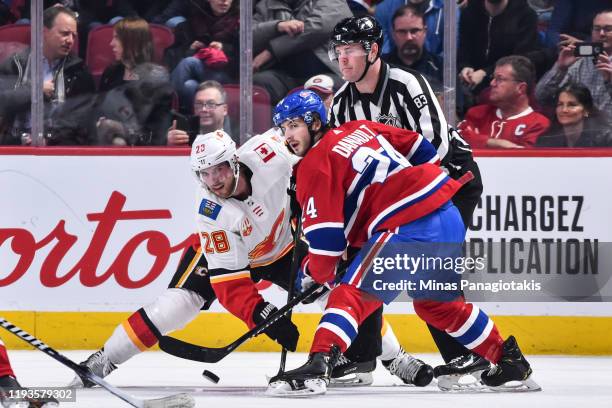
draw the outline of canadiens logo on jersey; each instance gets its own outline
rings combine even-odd
[[[242,223],[241,224],[241,234],[244,238],[245,237],[249,236],[252,232],[253,228],[248,218],[245,217]]]
[[[206,199],[202,199],[198,212],[202,215],[207,217],[213,220],[216,220],[221,210],[222,206],[217,203],[211,201]]]
[[[401,125],[399,121],[399,118],[391,114],[379,114],[376,118],[375,120],[376,122],[391,126],[397,127],[401,127]]]
[[[265,163],[272,159],[276,154],[272,148],[267,144],[263,143],[261,144],[255,148],[255,151],[262,160]]]

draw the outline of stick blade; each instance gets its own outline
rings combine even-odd
[[[205,363],[216,363],[228,355],[231,350],[229,351],[225,348],[209,348],[196,345],[168,336],[162,336],[159,340],[159,345],[160,349],[169,354],[182,358]]]
[[[191,408],[195,407],[195,402],[194,398],[190,395],[185,393],[181,393],[161,398],[145,400],[143,402],[143,408]]]

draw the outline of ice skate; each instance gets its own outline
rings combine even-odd
[[[541,387],[531,378],[532,370],[529,364],[523,355],[518,345],[514,336],[510,336],[503,344],[502,356],[496,365],[489,370],[482,373],[481,379],[482,383],[491,389],[497,391],[512,391],[516,392],[535,391],[540,391]]]
[[[477,390],[485,388],[480,380],[483,372],[491,368],[491,364],[484,358],[475,354],[471,353],[466,355],[460,356],[452,360],[447,364],[438,366],[434,368],[434,375],[437,380],[439,388],[444,391],[462,391]]]
[[[383,361],[383,366],[392,374],[397,376],[406,384],[414,385],[419,387],[423,387],[429,384],[433,378],[433,371],[432,367],[406,353],[401,347],[398,354],[394,359]]]
[[[85,361],[81,362],[80,365],[86,367],[94,374],[102,378],[104,378],[117,368],[108,358],[103,348],[88,357]],[[90,388],[96,385],[94,383],[78,375],[76,375],[69,385],[70,387],[83,388]]]
[[[307,396],[323,394],[326,392],[330,379],[332,369],[338,358],[340,352],[337,346],[333,346],[329,353],[322,352],[312,353],[304,365],[293,370],[288,371],[271,378],[268,387],[266,391],[266,395],[273,396]]]
[[[0,377],[0,407],[7,408],[54,408],[59,406],[58,401],[53,397],[41,399],[35,398],[12,398],[9,390],[21,390],[28,389],[21,386],[16,379],[10,376]]]
[[[372,373],[376,367],[376,359],[365,362],[354,362],[342,355],[340,355],[332,371],[329,387],[336,387],[361,386],[367,386],[373,384],[373,377]]]

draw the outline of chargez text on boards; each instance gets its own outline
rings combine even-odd
[[[556,239],[550,238],[525,240],[521,238],[484,239],[480,238],[471,238],[465,242],[465,256],[484,258],[485,264],[484,271],[489,274],[546,274],[569,275],[598,275],[600,267],[605,269],[612,267],[612,265],[599,265],[600,243],[598,239]],[[483,272],[479,271],[469,270],[465,273]]]

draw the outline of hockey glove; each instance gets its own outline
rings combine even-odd
[[[295,289],[296,293],[301,293],[307,290],[314,285],[317,284],[312,278],[309,274],[307,268],[309,260],[308,256],[305,256],[299,269],[296,278],[295,285]],[[305,304],[309,304],[313,302],[328,292],[329,288],[326,286],[324,290],[303,300],[302,303]]]
[[[296,348],[299,336],[299,332],[297,326],[287,316],[283,316],[263,332],[269,337],[288,350],[294,352]],[[263,301],[255,307],[253,315],[253,323],[258,324],[265,320],[273,313],[277,311],[277,308],[269,302]]]

